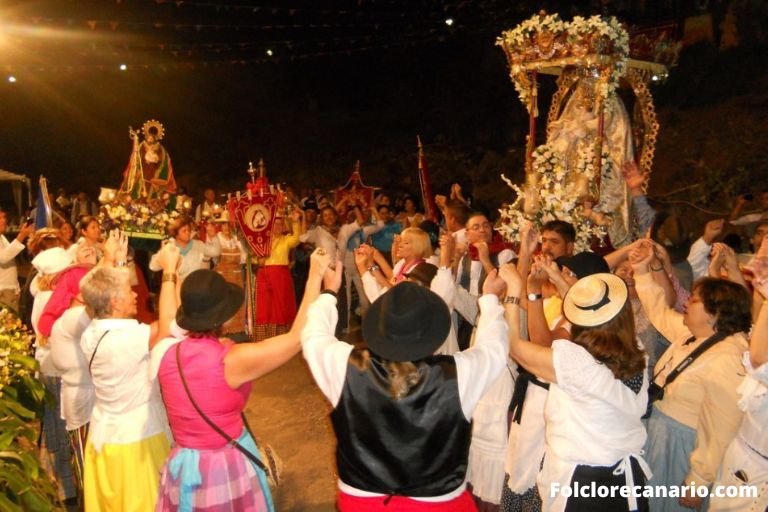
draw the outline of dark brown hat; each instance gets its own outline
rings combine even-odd
[[[242,288],[225,280],[222,276],[212,270],[200,269],[189,274],[185,279],[181,288],[181,305],[177,311],[176,320],[180,327],[189,331],[198,332],[205,332],[215,330],[236,313],[244,301],[244,292]]]
[[[382,358],[394,361],[416,361],[431,355],[444,341],[450,329],[450,313],[443,299],[428,289],[411,282],[402,282],[378,298],[369,308],[363,320],[362,331],[363,337],[371,351]]]

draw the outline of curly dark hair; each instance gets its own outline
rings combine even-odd
[[[571,224],[565,221],[556,219],[547,222],[542,227],[540,231],[542,233],[546,231],[552,231],[558,233],[566,243],[575,243],[576,235],[575,227]]]
[[[190,226],[191,228],[195,226],[195,222],[193,218],[189,216],[184,215],[179,217],[171,224],[167,228],[168,235],[172,237],[176,237],[180,229],[186,226]]]
[[[620,380],[625,380],[634,376],[645,369],[646,363],[644,351],[638,347],[635,335],[634,318],[630,302],[627,301],[620,312],[613,318],[604,324],[592,327],[573,325],[572,329],[573,341],[586,349],[594,359],[603,364]]]
[[[716,317],[715,329],[719,332],[729,335],[739,332],[749,332],[751,325],[751,296],[745,287],[731,281],[724,279],[706,277],[697,281],[693,286],[692,293],[697,293],[701,299],[706,312]]]

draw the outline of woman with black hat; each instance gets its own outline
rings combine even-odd
[[[632,494],[633,486],[642,486],[650,473],[641,455],[646,435],[641,419],[646,407],[648,379],[645,372],[645,356],[635,340],[632,311],[627,302],[627,287],[621,279],[609,273],[593,274],[576,282],[564,296],[563,313],[572,325],[573,342],[561,339],[553,341],[551,348],[523,341],[519,334],[519,297],[523,282],[514,266],[505,265],[501,270],[511,300],[505,302],[510,332],[510,354],[519,364],[551,383],[545,409],[546,431],[546,450],[542,468],[537,480],[543,511],[576,510],[648,510],[647,500]],[[575,485],[588,488],[594,483],[598,486],[619,486],[628,488],[629,496],[618,493],[608,498],[574,493]]]
[[[337,438],[337,462],[339,477],[338,507],[340,511],[417,510],[444,511],[475,511],[475,506],[465,486],[472,413],[481,396],[505,368],[507,347],[507,331],[498,297],[504,290],[504,284],[493,271],[484,282],[484,294],[479,300],[481,312],[475,346],[452,356],[432,356],[434,350],[443,343],[450,327],[450,314],[444,301],[430,290],[411,282],[400,283],[375,301],[370,307],[363,321],[362,332],[368,348],[358,349],[334,337],[336,320],[335,295],[341,281],[338,268],[333,280],[327,278],[326,289],[308,310],[306,327],[302,333],[303,354],[321,390],[334,408],[331,419]]]
[[[178,326],[187,331],[186,336],[162,340],[153,351],[151,372],[158,376],[172,432],[176,442],[163,469],[157,510],[274,511],[274,506],[269,491],[266,473],[254,458],[259,458],[259,452],[242,414],[250,394],[251,382],[282,365],[297,353],[300,347],[299,336],[306,307],[318,294],[323,272],[328,266],[328,256],[319,248],[313,256],[304,300],[292,328],[288,333],[256,343],[233,344],[230,340],[220,338],[221,328],[237,311],[245,298],[242,288],[225,280],[219,273],[205,269],[197,270],[189,274],[181,288],[181,303],[176,316]]]

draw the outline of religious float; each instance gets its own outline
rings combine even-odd
[[[594,248],[621,247],[631,241],[630,199],[622,171],[629,162],[634,162],[647,179],[651,171],[659,126],[649,88],[649,83],[667,75],[666,67],[658,63],[629,59],[629,34],[616,19],[594,16],[589,18],[575,17],[570,22],[562,20],[559,15],[541,12],[504,33],[496,40],[508,59],[511,80],[529,114],[529,130],[525,155],[525,183],[521,187],[502,177],[517,194],[516,202],[501,211],[501,230],[508,239],[518,241],[520,226],[529,219],[538,227],[551,220],[560,219],[574,224],[577,233],[576,252]],[[537,118],[539,114],[539,82],[542,75],[557,75],[557,89],[552,98],[546,120],[545,143],[537,146]],[[629,86],[634,94],[633,117],[629,115],[617,90],[624,85]]]
[[[187,198],[176,195],[177,189],[170,155],[160,141],[164,138],[165,130],[162,124],[156,120],[146,121],[140,131],[129,127],[129,135],[132,141],[132,149],[128,164],[123,173],[123,179],[119,189],[102,188],[99,198],[101,205],[100,218],[103,229],[108,230],[118,228],[124,230],[132,239],[159,240],[165,237],[167,227],[178,216],[189,211],[191,204]],[[147,248],[156,249],[153,243],[148,243]],[[140,141],[140,133],[144,140]]]

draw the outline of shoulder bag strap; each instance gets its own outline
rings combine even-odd
[[[111,332],[107,329],[98,340],[93,352],[90,358],[88,368],[89,369],[89,373],[91,373],[92,364],[94,360],[95,356],[101,342],[108,332]]]
[[[714,334],[703,342],[672,370],[668,376],[662,389],[667,387],[671,383],[688,367],[701,355],[710,348],[727,337],[724,333],[716,332]]]
[[[186,381],[182,368],[180,360],[180,349],[182,342],[176,344],[176,351],[177,366],[184,389],[191,403],[201,418],[216,432],[246,456],[249,460],[255,464],[263,471],[269,475],[269,472],[267,468],[255,455],[245,448],[236,440],[235,440],[209,419],[196,403],[191,394]]]

